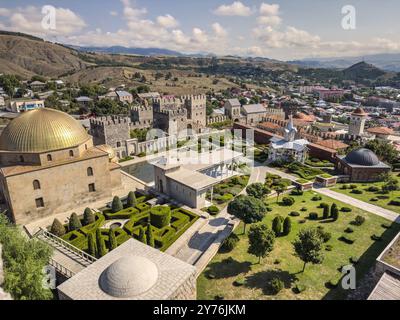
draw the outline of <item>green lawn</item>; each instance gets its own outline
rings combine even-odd
[[[241,239],[235,249],[229,253],[218,253],[198,279],[198,299],[213,299],[217,296],[235,300],[246,299],[339,299],[346,297],[346,292],[338,288],[332,289],[325,285],[330,280],[340,277],[339,267],[350,264],[349,259],[354,256],[361,258],[357,266],[357,282],[374,263],[377,257],[400,230],[400,225],[394,225],[389,229],[382,228],[382,224],[389,222],[385,219],[352,207],[353,211],[349,213],[340,212],[339,221],[333,222],[320,220],[312,221],[307,219],[309,212],[318,212],[320,217],[322,216],[322,209],[317,208],[322,201],[329,205],[336,201],[338,208],[351,207],[324,196],[321,201],[311,201],[314,194],[311,190],[302,196],[294,196],[296,203],[290,207],[284,207],[276,203],[276,197],[268,201],[273,211],[267,214],[262,222],[271,227],[273,218],[278,214],[285,217],[292,211],[300,212],[300,217],[292,217],[292,231],[289,236],[277,238],[274,249],[269,257],[262,260],[261,264],[257,264],[258,258],[247,253],[248,244],[247,236],[242,235],[243,225],[239,226],[235,232]],[[299,258],[295,257],[292,242],[301,228],[323,226],[325,231],[332,233],[332,239],[326,244],[333,247],[332,251],[324,251],[325,258],[323,263],[319,265],[307,265],[305,272],[301,273],[303,263]],[[269,294],[267,287],[267,282],[277,276],[285,282],[285,288],[276,296]],[[355,230],[350,236],[356,239],[355,243],[350,245],[338,240],[349,226]],[[357,215],[361,215],[367,219],[361,227],[349,225]],[[296,281],[307,288],[304,292],[297,294],[292,290]],[[383,240],[375,242],[371,238],[372,234],[383,235]],[[232,283],[236,280],[244,280],[244,285],[236,286]],[[308,212],[301,212],[302,207],[307,208]],[[305,219],[305,223],[298,222]]]
[[[400,190],[391,192],[388,194],[381,194],[378,192],[371,192],[367,190],[369,187],[374,186],[380,188],[385,184],[382,182],[378,182],[374,183],[350,183],[353,185],[357,186],[357,189],[362,191],[362,194],[358,194],[352,193],[352,189],[342,189],[343,185],[351,186],[348,184],[337,184],[332,190],[352,197],[360,200],[366,202],[379,206],[386,209],[391,210],[400,214],[400,206],[390,205],[389,203],[393,200],[400,201]],[[372,198],[376,201],[371,201]]]

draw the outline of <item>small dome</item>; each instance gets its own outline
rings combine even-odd
[[[53,109],[42,108],[25,112],[10,122],[3,131],[0,137],[0,150],[23,152],[45,152],[75,147],[84,143],[90,139],[90,137],[81,124],[69,115],[63,112]]]
[[[347,155],[345,159],[348,163],[353,164],[364,166],[374,166],[379,164],[380,162],[378,158],[375,153],[368,149],[363,148],[359,148],[361,149],[354,150]]]
[[[358,108],[357,107],[353,113],[353,115],[360,116],[366,116],[368,115],[364,110],[363,108],[359,107]]]
[[[117,162],[118,160],[115,153],[114,149],[110,146],[105,144],[106,145],[102,145],[96,146],[96,147],[101,150],[108,153],[109,159],[112,162]]]
[[[101,289],[106,293],[114,297],[124,298],[137,296],[146,292],[156,284],[158,277],[158,271],[157,267],[153,262],[146,258],[137,256],[127,256],[129,257],[124,257],[117,260],[105,269],[101,275],[99,281]]]

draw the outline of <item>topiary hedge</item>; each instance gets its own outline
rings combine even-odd
[[[224,252],[231,252],[236,246],[240,239],[239,238],[235,233],[232,233],[222,242],[220,250]]]
[[[169,225],[171,221],[171,209],[167,206],[156,206],[150,209],[150,223],[154,226],[160,229],[165,227]]]
[[[214,216],[218,214],[220,211],[218,207],[214,205],[213,205],[209,207],[208,206],[207,211],[209,214]]]

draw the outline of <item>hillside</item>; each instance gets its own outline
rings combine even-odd
[[[11,73],[19,75],[25,78],[28,78],[35,74],[51,77],[57,77],[67,73],[74,72],[85,68],[89,65],[79,57],[79,53],[66,47],[41,40],[36,38],[23,35],[2,32],[0,35],[0,73]]]
[[[374,80],[380,77],[385,75],[386,73],[373,65],[365,62],[359,62],[342,71],[343,75],[346,80],[351,80],[358,81],[367,79],[370,80]]]

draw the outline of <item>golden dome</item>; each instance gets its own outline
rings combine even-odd
[[[0,150],[23,152],[43,152],[56,150],[70,148],[80,145],[91,138],[80,123],[66,113],[57,110],[44,108],[34,110],[25,112],[10,122],[0,136]]]
[[[95,146],[99,149],[103,151],[108,153],[109,160],[113,162],[117,162],[118,160],[115,153],[114,149],[110,146],[106,144],[102,145]]]

